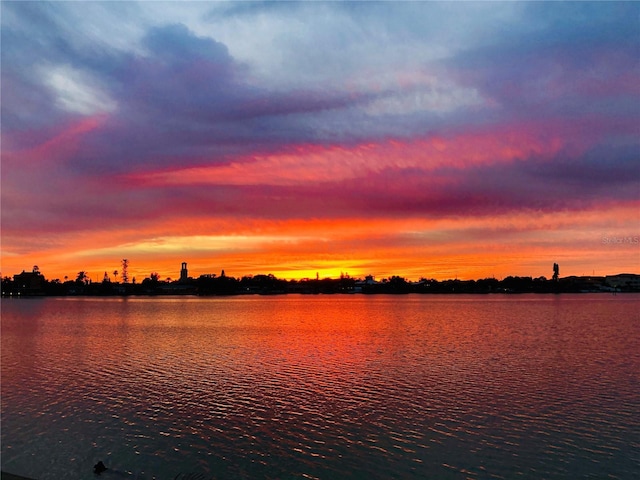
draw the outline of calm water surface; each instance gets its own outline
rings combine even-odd
[[[99,459],[112,469],[100,478],[170,479],[190,473],[218,479],[267,478],[457,479],[472,478],[640,478],[640,295],[487,296],[296,296],[221,298],[79,298],[3,300],[1,328],[1,469],[39,479],[94,479],[92,467]]]

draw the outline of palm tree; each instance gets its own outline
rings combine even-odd
[[[128,273],[128,269],[129,263],[128,259],[123,259],[121,263],[122,265],[122,275],[123,283],[127,284],[129,280]]]
[[[86,272],[84,271],[80,271],[77,276],[76,281],[76,282],[81,283],[88,283],[88,280],[89,278]]]
[[[115,279],[116,284],[117,282],[118,272],[119,274],[118,270],[114,270],[113,274]]]

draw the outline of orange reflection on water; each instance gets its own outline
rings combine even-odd
[[[400,470],[408,478],[425,478],[444,463],[480,473],[488,468],[506,477],[513,468],[514,453],[528,472],[554,460],[553,468],[579,470],[586,457],[599,473],[630,471],[628,429],[636,428],[637,394],[635,375],[640,359],[633,334],[638,295],[363,295],[307,296],[292,295],[221,298],[52,298],[3,301],[2,336],[2,460],[37,478],[47,474],[20,452],[34,452],[44,445],[57,445],[47,469],[64,469],[80,479],[82,469],[99,457],[133,471],[152,471],[154,465],[173,475],[192,469],[195,461],[207,472],[242,478],[248,465],[258,469],[261,477],[285,477],[289,471],[314,471],[316,477],[342,477],[356,468],[371,477],[387,478]],[[480,439],[490,439],[480,452],[459,457]],[[551,440],[558,458],[546,455]]]

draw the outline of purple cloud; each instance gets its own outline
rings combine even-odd
[[[591,209],[617,202],[638,202],[640,136],[640,40],[637,23],[640,3],[506,4],[500,8],[478,4],[294,4],[290,10],[281,5],[227,4],[161,4],[2,2],[2,230],[12,235],[58,231],[77,232],[185,217],[259,219],[441,217],[465,218],[511,212],[548,212]],[[317,160],[304,179],[283,184],[238,179],[182,184],[133,181],[162,171],[167,176],[191,167],[271,168],[262,158],[297,155],[301,174],[312,155],[350,163],[349,176],[312,175],[326,164]],[[444,137],[443,148],[467,141],[458,158],[439,155],[434,146],[417,153],[415,145]],[[366,162],[366,145],[377,147],[391,142],[401,146]],[[487,149],[482,161],[473,161],[476,149]],[[349,154],[330,156],[331,149],[343,149]],[[515,133],[522,145],[502,137]]]

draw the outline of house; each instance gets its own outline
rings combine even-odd
[[[27,272],[23,270],[21,274],[14,275],[14,287],[16,292],[20,295],[44,295],[45,278],[35,266],[32,272]]]

